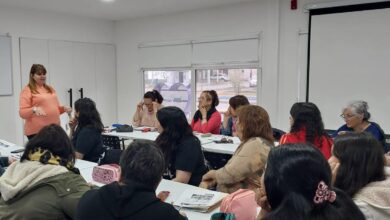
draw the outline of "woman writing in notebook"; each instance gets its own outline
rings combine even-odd
[[[191,123],[192,130],[201,133],[206,133],[219,134],[220,132],[221,121],[221,117],[220,113],[216,110],[216,106],[220,103],[216,91],[212,90],[203,91],[198,99],[198,109],[195,113]]]
[[[163,98],[160,93],[156,90],[152,90],[154,91],[149,91],[144,94],[143,101],[138,104],[137,107],[136,111],[133,117],[133,125],[138,127],[139,126],[157,127],[156,126],[156,121],[157,123],[156,115],[157,111],[162,107]]]
[[[31,68],[29,78],[29,82],[27,86],[23,89],[20,95],[19,104],[20,102],[19,111],[20,117],[25,120],[24,132],[28,139],[31,139],[36,134],[45,126],[53,123],[59,125],[60,123],[60,114],[65,112],[69,113],[73,110],[69,107],[60,105],[55,90],[50,86],[46,84],[46,76],[47,72],[44,66],[40,64],[33,64]]]

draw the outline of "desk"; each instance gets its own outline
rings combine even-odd
[[[11,151],[22,149],[24,148],[15,144],[8,142],[4,140],[0,139],[0,156],[8,156],[15,155],[17,156],[22,154],[24,152],[13,154],[12,155]]]
[[[238,137],[226,137],[233,140],[232,144],[226,143],[228,144],[218,144],[213,141],[222,140],[220,139],[227,136],[219,135],[212,135],[208,137],[202,137],[202,134],[196,133],[195,136],[200,140],[203,150],[207,152],[211,152],[224,154],[228,154],[233,155],[240,143],[240,141]],[[132,132],[120,132],[112,131],[114,132],[102,133],[105,135],[116,136],[120,138],[141,139],[143,139],[155,141],[157,137],[160,134],[157,132],[143,132],[135,130]]]
[[[168,191],[171,193],[170,194],[166,201],[167,203],[171,203],[180,197],[180,196],[185,190],[190,189],[198,189],[208,191],[207,189],[202,189],[198,187],[163,179],[156,190],[156,194],[162,191]],[[181,211],[185,212],[189,220],[209,220],[212,214],[219,211],[219,208],[215,208],[212,212],[208,213],[202,213],[196,212],[186,209],[182,209]],[[101,187],[101,186],[105,185],[103,184],[95,182],[92,180],[92,175],[93,167],[80,169],[79,167],[81,175],[83,176],[86,181]],[[217,192],[213,192],[222,195],[226,195],[228,194]]]

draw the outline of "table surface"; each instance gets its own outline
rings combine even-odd
[[[195,136],[197,136],[201,142],[202,147],[204,151],[224,154],[228,154],[233,155],[240,143],[240,141],[238,137],[229,137],[221,135],[213,135],[206,137],[205,138],[203,134],[196,133]],[[135,130],[132,132],[120,132],[112,131],[114,132],[102,133],[105,135],[116,136],[121,138],[140,139],[145,139],[155,141],[159,133],[154,131],[150,132],[144,132]],[[233,141],[233,143],[216,143],[213,141],[219,141],[223,137],[234,140]]]
[[[163,179],[156,190],[156,194],[162,191],[169,191],[170,194],[166,201],[168,203],[172,203],[179,198],[184,191],[188,189],[193,189],[205,191],[209,191],[209,190],[189,185],[168,180]],[[180,211],[184,212],[187,216],[189,220],[209,220],[212,214],[219,211],[219,207],[213,210],[209,213],[205,213],[195,212],[188,209],[181,209]],[[98,186],[102,186],[105,184],[98,183],[92,180],[93,167],[86,168],[82,168],[78,167],[81,174],[87,182],[94,184]],[[224,196],[228,194],[218,192],[213,192],[219,196]]]

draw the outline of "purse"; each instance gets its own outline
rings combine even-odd
[[[117,127],[116,131],[119,132],[133,132],[133,127],[131,125],[123,124],[125,125],[121,125]]]
[[[224,213],[233,213],[235,217],[236,220],[252,220],[256,219],[257,213],[257,208],[258,206],[255,199],[255,192],[251,190],[247,189],[240,189],[227,196],[223,199],[220,207],[220,211]]]
[[[119,165],[115,164],[104,164],[106,165],[95,166],[93,169],[92,175],[92,179],[97,182],[105,184],[109,184],[115,181],[119,181],[120,173]]]

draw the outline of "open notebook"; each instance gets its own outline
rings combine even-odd
[[[174,206],[193,210],[193,211],[204,212],[208,212],[219,206],[219,205],[222,200],[226,195],[222,193],[212,191],[208,190],[194,189],[186,189],[181,195],[178,200],[174,201],[173,204]]]

